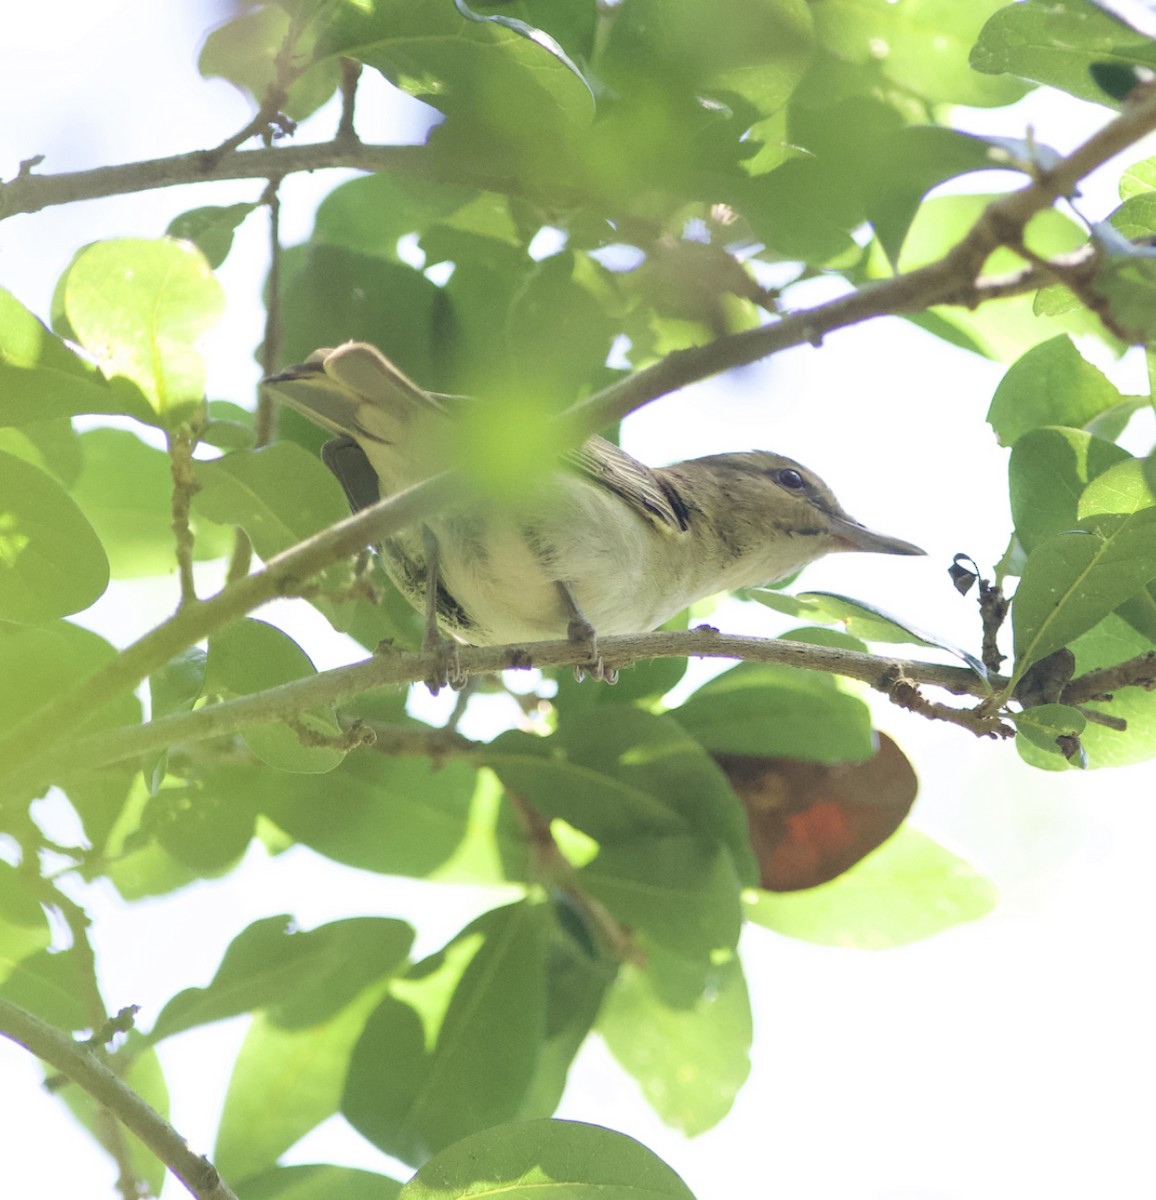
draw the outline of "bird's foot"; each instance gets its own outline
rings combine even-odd
[[[570,620],[567,629],[568,641],[587,652],[588,662],[574,665],[574,675],[577,682],[582,683],[588,673],[595,680],[612,685],[618,683],[619,673],[616,668],[607,668],[598,650],[596,630],[584,617],[576,616]]]
[[[435,665],[424,681],[431,694],[436,696],[443,687],[448,686],[455,691],[463,690],[469,678],[461,669],[458,642],[439,636],[424,638],[422,648],[424,653],[433,654],[435,658]]]

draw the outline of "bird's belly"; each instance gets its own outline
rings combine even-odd
[[[564,638],[571,616],[559,584],[565,582],[583,615],[600,635],[640,632],[654,628],[685,606],[681,596],[662,588],[649,559],[656,532],[642,519],[616,509],[610,513],[574,511],[576,502],[590,498],[582,488],[555,521],[537,511],[530,516],[492,510],[454,516],[431,523],[441,551],[441,576],[447,590],[468,614],[471,627],[453,631],[474,645]],[[595,505],[602,495],[593,493]]]

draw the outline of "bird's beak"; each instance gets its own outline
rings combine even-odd
[[[845,550],[910,556],[921,556],[927,554],[922,548],[903,540],[875,532],[844,516],[837,516],[832,521],[832,533],[841,544],[841,548]]]

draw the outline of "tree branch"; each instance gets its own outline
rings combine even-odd
[[[153,1152],[198,1200],[236,1200],[235,1194],[226,1186],[213,1166],[207,1159],[192,1152],[184,1140],[167,1121],[124,1083],[91,1051],[60,1030],[0,997],[0,1035],[20,1044],[85,1090],[110,1111]]]
[[[58,748],[36,777],[29,771],[21,773],[20,781],[39,786],[81,770],[92,769],[164,748],[231,734],[248,726],[286,720],[317,706],[340,704],[374,688],[423,681],[436,663],[434,654],[391,651],[345,667],[333,669],[271,689],[137,725],[94,734]],[[624,668],[639,660],[690,656],[776,663],[858,679],[890,696],[895,678],[941,687],[954,693],[986,696],[990,688],[967,668],[901,660],[794,641],[726,635],[707,625],[688,631],[664,631],[599,639],[599,651],[607,667]],[[459,648],[461,670],[468,675],[520,669],[574,665],[580,656],[569,640],[517,645]]]
[[[1048,263],[1033,262],[1018,278],[986,281],[980,277],[984,263],[1000,246],[1020,247],[1028,221],[1063,196],[1070,195],[1085,176],[1156,128],[1156,97],[1155,93],[1116,117],[1065,158],[1046,170],[1040,169],[1030,183],[991,202],[966,236],[944,257],[921,268],[863,287],[848,295],[772,323],[671,354],[654,365],[608,387],[568,411],[570,419],[592,431],[606,427],[659,396],[728,369],[749,364],[778,351],[801,344],[819,345],[828,333],[879,316],[920,312],[936,305],[960,305],[971,309],[996,295],[1006,295],[1037,286],[1047,277]],[[1065,283],[1078,271],[1086,279],[1091,261],[1080,255],[1057,259],[1056,278]]]

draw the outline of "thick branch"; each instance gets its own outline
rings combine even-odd
[[[397,651],[377,656],[352,665],[330,670],[265,691],[204,707],[191,713],[162,717],[148,724],[121,728],[86,737],[59,749],[52,757],[52,779],[162,749],[230,734],[248,726],[284,720],[320,705],[340,704],[374,688],[422,681],[436,664],[434,654]],[[895,678],[942,687],[956,694],[987,695],[989,688],[967,668],[900,660],[794,641],[725,635],[709,626],[683,632],[667,631],[599,639],[599,651],[607,667],[624,668],[639,660],[688,656],[769,662],[856,678],[888,694]],[[469,675],[515,669],[574,665],[579,655],[570,641],[562,640],[520,646],[460,647],[461,670]]]
[[[109,1110],[157,1156],[198,1200],[236,1200],[235,1194],[224,1184],[213,1165],[205,1158],[195,1154],[172,1126],[114,1074],[91,1050],[75,1041],[65,1033],[6,1000],[0,998],[0,1034],[21,1045],[81,1087]]]

